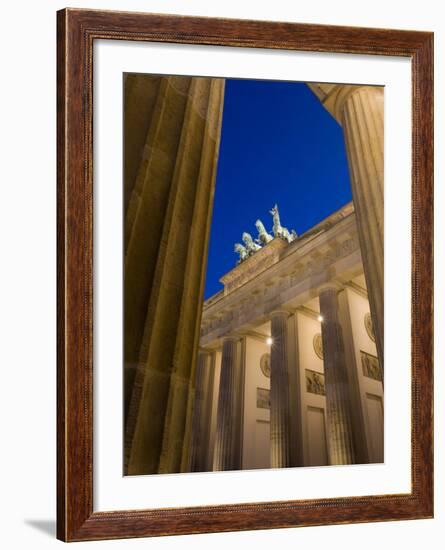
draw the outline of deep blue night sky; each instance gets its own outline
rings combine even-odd
[[[256,239],[257,233],[254,223],[259,217],[269,232],[272,227],[272,216],[268,213],[274,204],[278,204],[282,225],[301,234],[352,199],[342,129],[304,83],[226,79],[226,83],[221,140],[210,241],[205,292],[206,299],[223,288],[218,278],[235,267],[238,256],[233,252],[234,242],[241,242],[242,231],[247,231]]]

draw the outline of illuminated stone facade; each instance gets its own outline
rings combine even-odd
[[[204,303],[201,327],[199,365],[206,365],[197,371],[196,388],[206,386],[207,392],[195,392],[195,411],[205,411],[205,415],[195,415],[192,429],[190,470],[201,471],[383,462],[383,391],[375,342],[370,331],[370,311],[360,249],[356,216],[351,202],[306,233],[291,242],[276,237],[220,279],[225,288]]]
[[[224,79],[127,74],[124,87],[124,424],[124,475],[345,463],[382,462],[383,456],[383,88],[312,83],[308,85],[343,128],[350,169],[354,207],[349,204],[300,237],[277,224],[275,207],[273,233],[265,234],[259,223],[261,249],[245,233],[237,250],[242,261],[221,279],[225,289],[203,303],[204,280],[214,194],[224,98]]]

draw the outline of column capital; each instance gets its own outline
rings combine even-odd
[[[329,282],[321,285],[318,289],[318,294],[320,295],[324,292],[329,290],[333,290],[337,292],[337,293],[341,291],[344,287],[345,286],[340,283],[335,281],[331,281]]]
[[[285,309],[275,309],[269,313],[269,315],[272,319],[272,317],[283,316],[287,318],[291,316],[292,314],[291,312]]]
[[[361,92],[365,90],[372,91],[377,94],[383,94],[383,86],[332,84],[312,83],[308,85],[329,113],[343,126],[343,110],[344,106],[351,96]]]
[[[224,345],[225,342],[236,342],[240,340],[241,338],[241,336],[236,334],[230,334],[222,337],[222,344]]]

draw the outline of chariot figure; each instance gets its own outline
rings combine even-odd
[[[276,203],[270,212],[273,217],[273,233],[275,237],[279,237],[285,240],[289,243],[293,241],[297,236],[296,232],[293,229],[290,233],[286,227],[281,226],[278,207]]]
[[[260,219],[258,219],[255,223],[256,227],[258,231],[258,238],[254,241],[261,245],[265,245],[272,240],[273,240],[273,236],[268,233],[265,228],[264,225]]]
[[[240,263],[246,259],[247,259],[248,255],[246,247],[239,243],[236,243],[234,246],[234,251],[239,254],[239,259],[237,263],[239,264]]]
[[[252,255],[256,252],[261,249],[261,246],[255,243],[252,237],[249,233],[245,232],[244,232],[242,236],[242,239],[246,248],[248,256]]]

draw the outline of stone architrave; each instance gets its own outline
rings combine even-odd
[[[319,295],[320,305],[320,312],[323,319],[322,324],[323,355],[326,401],[327,427],[330,463],[340,465],[356,463],[353,431],[352,412],[348,377],[342,328],[340,321],[338,298],[338,287],[334,285],[327,285],[321,288]]]
[[[380,363],[383,370],[384,332],[384,88],[379,86],[363,86],[320,84],[308,84],[326,108],[343,127],[347,154],[350,168],[351,184],[364,270],[376,340],[376,345]]]
[[[186,456],[189,445],[192,404],[191,384],[192,366],[196,364],[205,268],[202,258],[207,256],[207,251],[222,114],[224,79],[165,77],[156,84],[158,88],[140,167],[127,209],[125,235],[125,363],[130,365],[136,360],[136,367],[125,380],[127,397],[125,436],[125,473],[131,475],[164,472],[178,472],[188,460]]]

